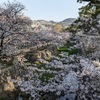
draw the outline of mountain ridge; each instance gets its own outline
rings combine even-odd
[[[75,18],[68,18],[60,22],[62,23],[71,24],[72,23],[77,19]]]

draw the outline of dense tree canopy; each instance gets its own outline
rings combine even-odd
[[[89,3],[87,5],[82,7],[83,8],[78,9],[80,10],[79,14],[79,18],[72,24],[70,29],[72,32],[76,32],[82,30],[80,31],[84,31],[82,32],[86,34],[89,33],[95,33],[100,34],[100,0],[78,0],[78,2],[85,2],[85,1]]]
[[[0,55],[2,51],[5,44],[7,45],[10,44],[8,43],[13,44],[12,41],[12,40],[16,39],[16,37],[20,36],[18,35],[22,35],[26,33],[27,33],[27,32],[29,29],[32,22],[28,17],[24,16],[22,12],[25,8],[23,5],[18,2],[14,2],[10,3],[8,0],[8,3],[4,3],[4,4],[0,6]]]

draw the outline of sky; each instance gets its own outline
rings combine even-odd
[[[83,4],[77,3],[77,0],[16,0],[20,2],[26,7],[24,13],[25,11],[25,14],[31,18],[33,20],[43,20],[52,21],[50,20],[56,21],[58,22],[63,20],[67,18],[77,18],[78,16],[78,11],[79,11],[78,9],[84,5],[86,4]],[[7,0],[0,0],[0,4],[4,3],[2,2],[7,2]],[[10,0],[8,1],[12,1],[14,0]]]

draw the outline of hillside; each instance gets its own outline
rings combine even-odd
[[[60,22],[68,25],[69,25],[73,23],[76,19],[77,18],[68,18]]]
[[[4,53],[6,54],[6,58],[5,56],[1,59],[0,60],[0,86],[1,84],[0,91],[0,100],[33,100],[67,100],[65,99],[72,100],[81,100],[85,98],[90,98],[86,100],[92,99],[99,100],[100,98],[99,92],[100,92],[100,59],[100,35],[96,35],[90,34],[86,35],[81,32],[81,34],[78,33],[74,34],[70,32],[61,32],[62,28],[68,27],[70,23],[72,23],[75,19],[70,18],[58,23],[57,22],[41,20],[33,21],[30,32],[26,34],[26,37],[22,36],[21,37],[17,37],[17,39],[13,40],[13,42],[15,46],[9,45],[4,48]],[[18,40],[20,39],[21,41]]]
[[[59,33],[60,32],[70,26],[76,19],[74,18],[68,18],[64,20],[59,22],[50,21],[40,20],[33,20],[32,26],[32,30],[36,32],[47,30],[48,31],[55,31]]]

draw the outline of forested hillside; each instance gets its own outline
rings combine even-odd
[[[9,1],[0,6],[0,100],[100,100],[100,0],[78,0],[77,3],[87,2],[87,5],[83,6],[79,11],[79,17],[76,19],[69,18],[59,22],[40,20],[32,20],[25,15],[23,11],[26,8],[19,2],[11,2]]]

